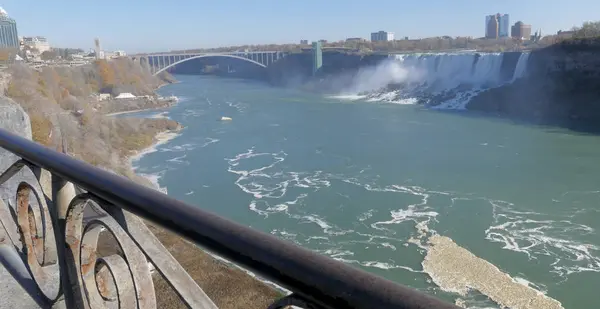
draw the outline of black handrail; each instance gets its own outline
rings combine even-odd
[[[228,260],[254,271],[292,291],[297,295],[325,308],[339,309],[348,308],[377,309],[382,308],[402,308],[457,309],[457,307],[415,290],[398,284],[279,239],[274,236],[249,228],[168,196],[160,192],[135,183],[123,177],[113,174],[4,130],[0,128],[0,147],[12,152],[23,159],[83,188],[93,194],[117,206],[156,223],[189,239],[198,245]]]

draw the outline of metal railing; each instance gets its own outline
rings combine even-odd
[[[162,274],[184,303],[193,308],[217,308],[211,300],[150,231],[140,218],[149,220],[190,240],[202,248],[236,264],[248,269],[290,290],[293,293],[277,301],[268,308],[285,308],[290,305],[306,308],[365,308],[413,308],[448,309],[457,307],[407,287],[400,285],[266,234],[238,224],[96,167],[6,131],[0,128],[0,146],[16,156],[0,175],[0,186],[11,188],[14,199],[7,205],[0,199],[0,244],[11,244],[19,253],[39,291],[47,303],[64,302],[67,307],[84,308],[121,307],[126,308],[156,308],[156,298],[149,263]],[[114,252],[102,255],[98,251],[99,234],[109,232],[119,245]]]

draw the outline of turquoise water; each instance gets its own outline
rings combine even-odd
[[[161,89],[162,94],[175,94],[183,100],[167,112],[168,117],[182,123],[187,128],[177,137],[137,161],[138,172],[153,176],[170,195],[246,225],[269,233],[395,281],[451,301],[459,296],[440,290],[422,270],[421,264],[427,249],[407,241],[417,234],[416,223],[436,233],[451,238],[459,245],[500,268],[504,272],[560,301],[565,308],[600,308],[600,299],[594,295],[596,286],[600,285],[600,240],[597,230],[600,226],[600,165],[600,137],[553,128],[528,126],[497,119],[423,109],[413,105],[341,100],[247,81],[195,76],[176,76],[181,82]],[[494,307],[493,303],[474,293],[465,300],[473,307]],[[229,122],[217,121],[223,116],[234,118]]]

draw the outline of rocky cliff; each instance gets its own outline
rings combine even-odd
[[[542,124],[558,125],[572,129],[588,131],[600,131],[600,58],[597,54],[600,50],[600,39],[592,39],[568,41],[542,49],[532,51],[528,61],[526,75],[512,83],[500,87],[487,90],[472,98],[466,107],[470,110],[481,111]]]
[[[22,107],[8,98],[0,96],[0,128],[4,129],[21,136],[30,139],[32,138],[31,126],[29,117]],[[25,175],[23,171],[20,171],[21,176],[12,178],[4,183],[0,183],[0,199],[8,205],[14,205],[15,201],[15,194],[18,184],[14,180],[20,178]],[[0,174],[5,171],[20,158],[8,151],[0,147]],[[11,235],[11,239],[15,239],[16,231],[16,227],[12,222],[8,222],[8,231]],[[29,174],[26,176],[30,177],[33,175]],[[35,183],[34,178],[31,183]]]

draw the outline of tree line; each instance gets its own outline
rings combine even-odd
[[[4,94],[11,98],[23,107],[30,117],[34,141],[59,150],[63,148],[63,142],[71,155],[95,165],[112,170],[136,180],[140,180],[130,169],[127,158],[134,152],[151,145],[154,141],[154,137],[158,132],[179,127],[176,122],[166,119],[140,119],[107,117],[99,113],[94,105],[100,103],[89,96],[95,93],[123,89],[139,95],[153,94],[153,90],[164,82],[160,78],[153,76],[138,64],[128,59],[118,59],[114,61],[99,60],[92,64],[78,67],[45,67],[40,70],[33,69],[24,64],[15,64],[10,69],[12,75]]]

